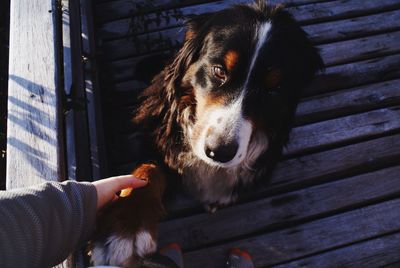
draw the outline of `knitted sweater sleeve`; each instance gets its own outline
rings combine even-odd
[[[96,211],[97,193],[95,188],[91,183],[68,181],[62,183],[48,182],[29,188],[0,192],[0,267],[51,267],[61,262],[75,249],[83,244],[89,237],[94,228]]]

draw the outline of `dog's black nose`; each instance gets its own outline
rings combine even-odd
[[[214,146],[210,144],[206,144],[205,149],[206,156],[215,161],[223,163],[227,163],[228,162],[234,158],[237,152],[239,146],[237,142],[232,142],[227,144]]]

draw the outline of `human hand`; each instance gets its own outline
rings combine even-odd
[[[98,210],[108,203],[109,203],[119,198],[116,193],[124,189],[129,188],[133,188],[133,189],[142,187],[146,185],[148,181],[138,179],[131,175],[126,175],[122,176],[118,176],[100,180],[93,182],[93,184],[96,188],[97,192],[97,210]]]

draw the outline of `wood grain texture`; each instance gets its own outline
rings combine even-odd
[[[290,140],[284,151],[284,155],[289,156],[302,154],[313,151],[355,142],[359,140],[370,138],[384,134],[400,131],[400,106],[394,106],[364,113],[347,116],[310,124],[293,128],[290,134]]]
[[[400,29],[400,23],[399,19],[400,14],[400,10],[396,9],[396,10],[374,14],[334,21],[326,22],[303,26],[303,29],[310,34],[314,43],[323,43],[332,42],[365,36],[386,31],[394,31]]]
[[[386,0],[378,2],[374,1],[352,0],[338,0],[334,1],[330,1],[325,3],[317,3],[305,6],[293,7],[293,14],[297,13],[298,14],[295,18],[308,24],[320,22],[327,21],[339,20],[348,18],[377,13],[397,9],[400,7],[400,3],[395,0]]]
[[[8,110],[7,157],[7,189],[26,186],[49,180],[55,181],[63,179],[62,143],[60,113],[60,98],[57,91],[59,83],[58,63],[59,47],[57,28],[57,9],[55,0],[16,0],[11,2],[9,84]]]
[[[400,171],[400,167],[397,166],[333,182],[270,197],[224,209],[212,215],[206,213],[162,222],[160,229],[160,244],[167,244],[176,241],[187,251],[191,251],[197,248],[202,248],[214,243],[259,232],[265,232],[275,229],[287,228],[296,225],[300,222],[335,213],[339,211],[362,206],[392,196],[400,195],[400,186],[398,182]]]
[[[296,19],[304,24],[308,24],[334,20],[335,19],[345,19],[354,16],[360,16],[364,14],[376,13],[380,12],[389,11],[400,7],[400,3],[396,0],[387,0],[375,1],[353,0],[339,0],[291,7],[287,8],[293,15]],[[99,27],[99,37],[103,40],[121,38],[125,38],[134,33],[135,35],[150,32],[158,31],[167,28],[177,27],[183,25],[184,20],[180,18],[168,17],[168,14],[159,13],[157,14],[152,13],[146,16],[146,28],[136,28],[132,31],[131,27],[132,19],[123,19],[110,22]],[[185,16],[192,15],[196,15],[208,12],[221,10],[237,3],[249,3],[252,1],[246,0],[225,0],[193,6],[190,6],[179,9],[180,13]]]
[[[297,108],[296,115],[296,124],[298,125],[329,119],[336,117],[358,112],[367,111],[376,108],[394,104],[400,103],[400,80],[398,79],[380,82],[353,88],[326,93],[309,98],[302,99]]]
[[[191,267],[223,267],[225,255],[231,247],[237,247],[249,251],[253,258],[256,267],[260,267],[267,266],[289,261],[293,259],[342,246],[359,241],[369,239],[392,232],[398,232],[400,228],[397,209],[400,204],[400,198],[389,201],[365,207],[311,222],[299,225],[292,229],[272,232],[208,248],[186,253],[184,256],[186,262],[191,264]]]
[[[272,267],[281,268],[310,267],[323,267],[330,268],[341,267],[345,268],[360,267],[399,267],[400,261],[400,257],[398,253],[400,250],[400,233],[395,233],[393,234],[389,234],[382,237],[361,242],[324,253],[295,261],[278,265]]]
[[[96,4],[95,11],[99,16],[98,20],[97,18],[98,23],[103,23],[125,18],[136,15],[139,11],[142,13],[153,13],[157,11],[161,11],[175,9],[188,6],[213,2],[217,2],[214,0],[213,1],[207,0],[187,0],[183,1],[177,0],[155,0],[151,1],[151,5],[147,6],[143,5],[144,1],[137,1],[136,0],[134,4],[131,0],[119,0],[115,1],[110,1],[103,3]],[[275,4],[279,3],[283,3],[288,6],[302,5],[317,2],[323,2],[323,0],[270,0],[269,3]],[[139,4],[143,4],[141,9],[140,7]],[[145,6],[146,8],[142,7]]]
[[[400,77],[400,54],[380,57],[331,67],[327,68],[323,73],[315,78],[311,84],[305,91],[303,95],[305,96],[309,96],[357,86],[364,85],[371,83],[393,79]]]
[[[98,24],[101,24],[115,20],[121,19],[136,15],[139,13],[148,13],[166,10],[171,9],[175,9],[181,7],[192,5],[201,4],[207,2],[213,2],[209,0],[188,0],[184,1],[174,0],[154,0],[150,2],[143,0],[139,0],[134,2],[130,0],[118,0],[116,1],[110,1],[106,2],[96,1],[95,12],[98,16],[97,21]]]
[[[270,186],[258,189],[260,191],[270,191],[272,187],[279,188],[283,188],[292,183],[303,183],[304,187],[308,182],[315,181],[323,181],[330,178],[346,176],[352,173],[366,171],[380,165],[388,165],[391,163],[399,163],[398,153],[400,155],[400,134],[389,136],[349,145],[344,147],[332,149],[327,151],[311,154],[287,160],[279,163],[270,181]]]
[[[400,15],[400,9],[371,16],[364,16],[359,18],[342,20],[338,21],[321,23],[305,26],[304,29],[310,36],[311,40],[315,43],[320,43],[335,42],[355,38],[385,31],[391,31],[400,30],[400,21],[397,19]],[[131,39],[120,39],[107,41],[102,44],[102,49],[105,53],[103,58],[108,61],[116,61],[127,57],[132,58],[145,55],[170,49],[180,47],[184,39],[184,31],[178,28],[172,28],[164,30],[135,36],[135,42]]]
[[[400,51],[400,32],[395,32],[391,33],[388,33],[351,40],[328,44],[319,46],[321,55],[326,65],[329,66],[343,64],[347,63],[385,55],[399,53]]]

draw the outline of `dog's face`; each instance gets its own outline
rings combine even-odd
[[[280,9],[272,9],[261,4],[253,7],[238,6],[215,13],[203,15],[190,21],[184,48],[180,51],[185,70],[181,80],[181,88],[189,88],[195,100],[195,116],[187,134],[189,142],[195,155],[210,165],[228,168],[237,166],[245,162],[252,164],[266,150],[273,139],[292,117],[301,91],[310,80],[318,69],[322,67],[322,61],[305,34],[288,13]]]

